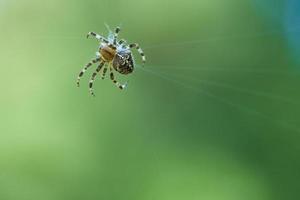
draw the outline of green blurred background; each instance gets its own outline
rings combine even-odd
[[[300,198],[299,122],[300,112],[299,107],[300,3],[295,0],[147,0],[88,0],[84,1],[58,0],[45,1],[33,0],[0,0],[0,70],[1,74],[0,123],[0,200],[7,200],[178,200],[184,199],[199,200],[294,200]],[[81,88],[76,88],[76,79],[80,70],[95,55],[98,45],[97,40],[84,38],[89,30],[106,35],[105,22],[113,28],[120,24],[122,28],[121,37],[131,42],[138,42],[146,53],[148,62],[144,68],[139,68],[130,76],[116,76],[123,81],[129,80],[129,88],[124,91],[118,90],[107,77],[104,81],[98,78],[95,83],[96,99],[88,93],[88,81],[95,66],[88,71],[81,81]],[[140,57],[136,55],[136,62],[141,64]]]

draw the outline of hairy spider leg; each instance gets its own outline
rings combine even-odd
[[[91,36],[95,37],[96,39],[107,44],[110,42],[105,38],[102,36],[98,34],[93,32],[89,32],[87,35],[87,39],[88,38]]]
[[[116,45],[117,45],[117,41],[119,32],[121,31],[120,27],[116,27],[115,31],[114,36],[113,44]]]
[[[104,70],[103,68],[102,79],[104,79],[107,71],[107,66],[105,66]]]
[[[127,48],[127,41],[125,39],[121,39],[118,43],[118,46],[121,46],[123,48]]]
[[[122,90],[126,88],[127,84],[128,83],[123,84],[119,83],[115,78],[114,75],[113,70],[110,66],[110,78],[117,87]]]
[[[142,58],[143,64],[145,64],[146,60],[146,59],[145,55],[143,51],[139,46],[137,43],[133,43],[135,44],[131,44],[130,43],[129,48],[133,48],[137,49],[137,50],[141,56]]]
[[[125,39],[121,39],[118,43],[118,45],[126,44],[126,40]]]
[[[94,64],[100,61],[100,58],[97,58],[90,61],[90,62],[86,64],[84,68],[83,68],[79,74],[78,78],[77,79],[77,85],[79,88],[80,84],[80,80],[81,78],[90,66],[92,66],[92,64]]]
[[[92,75],[92,76],[89,82],[89,88],[91,95],[95,96],[94,92],[93,91],[93,83],[97,74],[99,73],[105,63],[105,62],[101,60],[101,61],[96,70]]]

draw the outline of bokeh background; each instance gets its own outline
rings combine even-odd
[[[117,0],[53,0],[49,1],[31,0],[0,0],[0,90],[0,200],[7,200],[178,200],[184,199],[197,200],[294,200],[300,198],[300,148],[299,144],[300,124],[299,94],[300,74],[300,2],[296,0]],[[147,56],[148,62],[145,67],[137,66],[135,73],[129,76],[117,76],[120,81],[129,80],[129,88],[120,92],[108,78],[104,81],[98,78],[95,83],[96,99],[88,93],[88,81],[95,67],[90,69],[81,81],[81,87],[77,88],[75,83],[79,71],[95,55],[98,45],[97,40],[84,38],[89,30],[107,35],[106,23],[113,28],[119,24],[122,28],[121,37],[131,42],[139,42]],[[136,62],[141,64],[140,57],[136,55]]]

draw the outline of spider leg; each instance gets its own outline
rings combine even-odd
[[[77,85],[79,88],[80,84],[80,80],[83,75],[87,70],[90,66],[93,66],[91,65],[100,61],[100,58],[97,58],[90,61],[90,62],[85,65],[85,66],[81,71],[78,76],[77,81]]]
[[[115,31],[114,36],[113,44],[116,45],[117,45],[117,41],[119,32],[121,31],[120,27],[116,27]]]
[[[127,41],[125,39],[121,39],[118,43],[118,46],[122,46],[122,48],[127,48]]]
[[[87,35],[87,39],[88,38],[91,36],[95,37],[96,39],[107,44],[110,42],[107,40],[107,39],[100,35],[93,32],[89,32]]]
[[[107,71],[107,66],[105,66],[104,70],[103,68],[102,79],[104,79]]]
[[[142,58],[143,64],[145,64],[146,60],[146,59],[145,55],[143,51],[139,46],[137,43],[133,43],[135,44],[131,44],[130,43],[129,48],[133,48],[137,49],[137,50],[141,56]]]
[[[122,39],[118,42],[118,45],[126,44],[126,40]]]
[[[123,84],[121,84],[116,80],[115,80],[112,68],[110,66],[110,78],[117,87],[122,90],[126,88],[127,87],[127,83]]]
[[[97,74],[99,73],[103,66],[105,62],[101,60],[101,61],[96,70],[92,75],[92,76],[89,82],[89,88],[91,95],[95,96],[94,92],[93,91],[93,83]]]

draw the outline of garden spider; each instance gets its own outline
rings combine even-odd
[[[92,60],[87,64],[85,66],[81,71],[77,79],[77,84],[79,88],[79,83],[81,78],[88,68],[94,64],[99,62],[99,64],[92,76],[89,82],[89,88],[90,92],[94,97],[93,87],[93,83],[97,75],[101,70],[104,67],[102,75],[103,80],[109,67],[110,73],[110,78],[113,82],[118,88],[123,89],[127,87],[127,83],[121,84],[115,79],[114,75],[113,70],[115,70],[120,73],[126,75],[132,73],[134,69],[134,65],[135,65],[133,56],[131,50],[133,48],[137,49],[142,58],[143,63],[145,63],[146,59],[144,54],[142,50],[137,43],[135,43],[128,45],[124,39],[118,40],[118,33],[120,32],[120,28],[118,26],[113,34],[110,30],[108,38],[104,38],[104,37],[93,32],[89,32],[87,35],[87,39],[90,35],[94,37],[101,42],[98,50],[96,53],[96,58]]]

